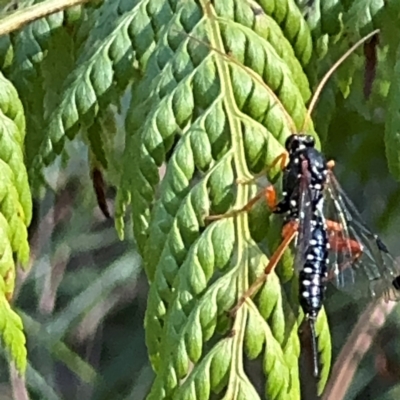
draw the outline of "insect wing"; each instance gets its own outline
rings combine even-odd
[[[355,280],[354,269],[351,267],[357,256],[354,246],[352,250],[351,246],[348,219],[345,214],[347,210],[343,208],[337,192],[331,183],[331,177],[329,176],[325,191],[324,208],[324,214],[326,221],[330,245],[328,279],[334,283],[339,288],[349,288],[354,285]]]
[[[383,295],[387,299],[400,300],[400,290],[397,290],[392,281],[400,275],[400,268],[388,251],[383,243],[364,223],[361,216],[354,205],[344,192],[332,172],[330,172],[326,186],[325,207],[324,213],[327,219],[330,243],[331,247],[328,277],[338,288],[349,291],[357,297],[363,297],[367,295],[379,297]]]
[[[305,159],[302,163],[302,175],[299,180],[298,212],[299,218],[298,233],[295,244],[295,250],[294,269],[298,272],[303,269],[305,261],[305,253],[311,238],[312,201],[312,195],[310,187],[311,178],[308,169],[308,163]]]

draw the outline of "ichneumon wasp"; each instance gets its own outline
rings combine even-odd
[[[314,376],[319,376],[317,341],[314,324],[323,303],[325,289],[328,281],[332,281],[338,288],[356,291],[360,285],[360,292],[378,297],[383,295],[387,299],[400,300],[400,271],[383,242],[365,225],[355,207],[342,190],[332,171],[334,163],[326,161],[322,154],[315,148],[312,136],[303,133],[323,87],[338,66],[359,46],[379,32],[375,31],[360,40],[336,62],[321,81],[311,100],[301,133],[294,133],[286,139],[286,151],[276,158],[268,168],[278,165],[283,172],[283,199],[279,202],[275,201],[277,197],[274,187],[270,185],[260,192],[243,207],[221,215],[214,215],[206,218],[211,221],[236,215],[250,210],[261,198],[265,197],[268,205],[274,213],[284,214],[283,240],[271,258],[262,275],[258,277],[239,299],[230,314],[234,315],[241,305],[258,290],[269,274],[277,265],[287,247],[294,241],[295,253],[294,268],[299,274],[300,288],[299,292],[300,304],[310,325],[313,345]],[[212,50],[232,61],[231,57],[206,44]],[[264,82],[255,74],[250,75],[265,87]],[[247,68],[243,67],[247,72],[252,73]],[[277,99],[277,105],[283,107]],[[203,42],[190,36],[201,43]]]

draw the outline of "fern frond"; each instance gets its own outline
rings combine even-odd
[[[19,85],[21,89],[24,84],[29,84],[30,81],[36,77],[37,71],[37,65],[41,63],[45,57],[46,51],[48,48],[48,43],[54,31],[62,26],[63,20],[63,13],[58,13],[52,15],[47,18],[40,19],[27,26],[19,33],[12,36],[14,55],[12,73],[15,78],[19,77]]]
[[[81,51],[75,68],[65,83],[61,102],[50,116],[47,135],[42,145],[41,151],[35,163],[36,168],[40,171],[42,164],[49,164],[63,149],[65,138],[73,139],[82,126],[87,129],[92,125],[100,107],[106,107],[110,102],[115,101],[131,80],[136,67],[144,65],[151,51],[154,39],[162,25],[171,18],[170,10],[165,8],[159,13],[159,1],[140,1],[131,9],[124,6],[122,1],[109,0],[103,3],[98,24],[90,33]],[[149,24],[154,12],[154,18],[160,18],[160,25]]]
[[[304,67],[307,65],[310,60],[312,52],[312,42],[310,32],[308,26],[294,0],[276,0],[272,1],[264,0],[259,0],[260,5],[266,14],[270,15],[280,26],[287,39],[290,41],[295,52],[296,56]]]
[[[12,64],[14,53],[10,37],[9,35],[4,35],[0,37],[0,66],[2,71],[6,71]]]
[[[176,134],[180,135],[193,111],[194,101],[198,101],[200,107],[208,107],[212,99],[211,95],[204,101],[199,91],[217,95],[219,90],[215,81],[216,71],[211,61],[204,62],[201,53],[208,59],[213,55],[208,48],[188,38],[176,52],[176,56],[165,66],[163,59],[166,54],[173,52],[174,48],[168,48],[168,41],[172,43],[177,40],[182,41],[179,24],[172,28],[169,37],[161,40],[148,68],[150,72],[140,87],[132,96],[134,100],[129,113],[127,129],[132,133],[136,128],[143,129],[143,115],[155,113],[145,121],[147,135],[138,138],[133,132],[127,140],[138,141],[138,143],[128,145],[127,158],[129,165],[140,163],[143,157],[143,166],[138,166],[141,176],[136,175],[135,189],[139,192],[132,197],[136,203],[132,206],[139,211],[141,216],[136,222],[135,231],[145,232],[149,214],[149,208],[142,205],[146,204],[151,205],[153,195],[151,187],[158,183],[158,167],[165,158],[165,152],[170,148]],[[247,67],[256,69],[260,80],[264,78],[271,87],[270,92],[255,84],[253,97],[248,97],[254,85],[251,78],[243,68],[232,66],[232,79],[242,82],[245,91],[237,84],[235,94],[239,107],[245,107],[247,111],[253,113],[254,121],[249,120],[244,126],[246,138],[250,143],[252,136],[263,136],[263,128],[260,123],[265,125],[277,138],[284,139],[291,133],[286,121],[287,117],[280,107],[276,107],[276,96],[272,91],[277,90],[282,101],[289,109],[297,126],[301,127],[304,117],[304,101],[287,66],[283,63],[275,50],[270,43],[254,34],[252,30],[228,24],[222,21],[220,27],[226,49],[220,44],[218,51],[232,53],[238,63],[244,62]],[[214,142],[220,135],[220,147],[226,146],[224,121],[212,133]],[[221,106],[217,103],[209,112],[208,120],[224,118]],[[270,145],[269,135],[265,134],[264,140],[256,140],[261,148],[251,150],[266,157],[266,139]],[[174,84],[175,78],[181,81],[172,96],[164,97],[164,91]],[[152,81],[154,89],[152,95],[143,102],[141,98],[145,98]],[[191,84],[200,86],[194,99],[191,93]],[[149,111],[153,103],[161,103],[156,111]],[[194,131],[192,136],[199,137],[203,128],[196,126],[197,136]],[[186,72],[187,79],[180,79],[181,71]],[[150,167],[150,158],[157,162]],[[130,149],[143,153],[134,155]],[[253,45],[248,49],[244,50],[249,43]],[[154,84],[154,78],[160,83]],[[272,161],[273,154],[268,154]],[[192,69],[194,76],[190,76]],[[150,105],[147,111],[146,104]],[[163,72],[159,74],[161,67]],[[158,127],[162,127],[161,133]]]
[[[0,153],[0,158],[4,164],[3,170],[10,169],[10,174],[6,170],[4,173],[5,184],[8,185],[7,177],[18,193],[18,199],[17,204],[20,203],[23,211],[18,213],[25,225],[29,225],[32,214],[32,204],[26,169],[24,163],[24,159],[22,149],[19,142],[22,135],[13,121],[0,112],[0,142],[1,146]]]
[[[2,275],[0,281],[0,333],[3,345],[9,353],[11,359],[15,364],[19,373],[23,375],[25,372],[27,364],[27,351],[25,345],[26,340],[23,331],[22,319],[12,310],[8,301],[5,295],[7,283],[4,280]]]
[[[11,357],[15,362],[20,374],[24,373],[26,366],[26,357],[25,338],[22,332],[22,323],[18,316],[12,311],[8,302],[11,298],[14,290],[17,261],[26,266],[29,258],[29,249],[27,227],[30,223],[32,215],[32,203],[26,168],[24,162],[23,149],[25,133],[25,126],[24,111],[15,89],[11,83],[0,74],[0,184],[0,300],[2,313],[1,318],[0,330],[5,347],[9,350]]]
[[[344,24],[347,31],[360,37],[375,29],[377,25],[377,20],[380,16],[385,10],[385,0],[355,0],[352,4],[349,10],[345,13],[345,17]]]
[[[296,365],[300,352],[297,317],[298,300],[289,302],[277,276],[273,272],[257,297],[245,304],[231,324],[226,314],[247,287],[263,270],[268,260],[252,236],[247,214],[243,213],[208,225],[204,220],[208,215],[223,213],[231,207],[240,208],[255,194],[253,185],[237,185],[236,180],[248,180],[283,151],[282,144],[289,135],[304,124],[309,89],[302,71],[299,79],[299,66],[309,58],[311,36],[303,19],[289,28],[287,21],[300,15],[293,2],[287,2],[283,14],[264,5],[263,15],[255,13],[250,2],[216,2],[214,9],[206,0],[200,8],[193,2],[179,3],[165,32],[159,37],[142,82],[133,86],[131,104],[126,124],[127,135],[117,223],[122,228],[122,212],[131,198],[134,234],[144,258],[145,268],[151,284],[146,315],[147,347],[157,376],[149,399],[208,399],[211,393],[224,391],[226,398],[240,398],[240,393],[259,398],[243,368],[244,359],[260,362],[267,378],[266,397],[276,399],[299,398],[299,374]],[[166,162],[166,169],[156,198],[157,185],[160,181],[159,170]],[[257,23],[270,23],[271,30],[262,31]],[[294,50],[286,51],[293,44]]]
[[[26,228],[30,223],[32,215],[32,203],[26,168],[25,168],[23,152],[23,145],[25,134],[25,126],[24,111],[15,89],[11,83],[1,75],[0,78],[0,87],[2,94],[0,98],[0,155],[2,175],[2,180],[0,194],[1,199],[0,211],[6,218],[10,224],[13,247],[13,251],[18,254],[18,259],[24,263],[28,261],[29,247],[27,241],[27,233]]]
[[[0,107],[5,116],[12,120],[15,124],[17,129],[16,134],[20,136],[14,137],[22,148],[24,142],[25,136],[25,121],[24,110],[20,99],[16,89],[10,81],[5,78],[1,73],[0,76],[0,85],[1,89],[0,100]]]
[[[11,80],[16,87],[23,102],[26,113],[26,121],[29,134],[26,139],[26,162],[29,170],[31,167],[33,158],[37,155],[41,143],[43,139],[43,128],[46,117],[59,102],[58,98],[65,77],[75,59],[75,55],[71,35],[73,27],[78,25],[77,16],[70,16],[69,11],[63,11],[35,21],[19,31],[10,33],[13,55],[11,64],[5,71],[6,76]],[[74,8],[81,14],[83,7]]]
[[[157,376],[148,399],[210,399],[216,395],[226,399],[259,399],[261,390],[267,399],[300,399],[299,359],[302,348],[298,333],[304,318],[300,309],[291,250],[287,249],[276,271],[271,272],[257,294],[247,300],[234,317],[228,314],[239,298],[263,271],[281,238],[282,220],[262,206],[211,222],[206,217],[244,208],[257,192],[254,176],[267,169],[282,151],[286,137],[302,129],[320,139],[306,118],[311,87],[354,40],[378,25],[387,11],[383,0],[306,2],[299,0],[106,0],[44,18],[0,40],[0,61],[6,78],[0,76],[0,194],[0,284],[0,298],[9,299],[13,294],[16,264],[27,262],[29,254],[27,230],[33,210],[25,165],[32,169],[34,178],[64,150],[66,140],[74,140],[80,132],[87,141],[93,168],[111,169],[118,192],[115,215],[117,231],[123,237],[125,211],[130,202],[133,231],[151,287],[145,321],[148,352]],[[61,317],[48,326],[52,339],[59,340],[78,317],[117,285],[119,279],[129,279],[114,266],[69,305]],[[386,130],[387,153],[395,176],[400,176],[399,159],[395,149],[398,141],[398,92],[395,78],[392,84]],[[323,309],[316,324],[321,365],[320,393],[327,382],[331,358],[331,343],[327,317]],[[114,156],[115,110],[130,93],[123,158],[117,161]],[[324,93],[316,118],[319,135],[325,135],[336,106],[336,83]],[[26,357],[21,327],[6,310],[19,340],[15,350],[5,329],[0,326],[4,341],[22,372]],[[344,94],[350,93],[352,78],[361,65],[360,58],[344,67],[338,80]],[[257,390],[247,366],[258,368],[265,378],[265,386]],[[278,167],[268,172],[270,183],[276,178]],[[84,374],[93,379],[93,371],[88,368]],[[80,363],[66,354],[71,364]],[[400,73],[397,58],[395,72]],[[25,107],[26,121],[19,95]],[[393,53],[393,40],[388,51]]]

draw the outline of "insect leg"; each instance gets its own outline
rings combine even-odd
[[[271,211],[274,211],[278,203],[277,198],[277,196],[275,188],[271,185],[266,188],[264,193],[265,197],[265,202],[266,200],[267,205]],[[282,228],[285,229],[285,228],[286,227]]]
[[[327,220],[326,222],[327,228],[330,233],[330,244],[331,248],[337,251],[341,251],[345,250],[349,251],[358,258],[363,252],[363,248],[361,244],[357,240],[345,238],[339,234],[343,231],[342,226],[340,223],[333,221]]]
[[[260,191],[246,204],[241,208],[237,210],[233,210],[228,212],[224,214],[212,215],[206,217],[206,220],[211,221],[219,220],[220,219],[233,217],[240,213],[250,211],[255,204],[264,196],[268,206],[271,210],[275,209],[277,202],[276,197],[277,199],[275,188],[271,185],[270,185]],[[258,175],[262,176],[268,171],[278,164],[281,170],[285,168],[288,158],[288,152],[284,152],[275,158],[269,167],[261,173],[256,175],[257,176],[248,181],[238,182],[240,184],[247,184],[251,183],[255,180]]]
[[[328,231],[333,232],[340,232],[343,230],[342,226],[343,225],[339,223],[331,220],[326,220],[326,226],[328,230]]]
[[[358,257],[362,253],[363,249],[361,244],[357,241],[352,239],[346,239],[342,237],[334,235],[333,234],[330,238],[330,244],[331,248],[336,250],[337,251],[350,250],[352,254]]]
[[[328,276],[328,280],[337,279],[337,274],[352,266],[363,254],[363,247],[358,241],[341,237],[340,236],[332,235],[329,241],[331,249],[332,249],[338,252],[348,252],[351,254],[351,258],[343,262],[330,272]]]
[[[259,276],[240,298],[234,308],[230,310],[230,315],[234,316],[238,310],[248,298],[254,295],[270,274],[276,266],[282,257],[284,252],[295,237],[297,233],[298,228],[298,224],[295,222],[290,222],[286,224],[283,231],[284,239],[272,256],[269,262],[265,268],[263,274]]]
[[[343,230],[342,225],[336,221],[327,220],[326,223],[327,228],[330,233],[330,247],[337,251],[341,251],[346,250],[351,252],[357,259],[361,255],[363,251],[363,247],[358,241],[353,239],[345,238],[340,234]]]
[[[205,220],[212,221],[219,220],[221,219],[233,217],[243,212],[249,212],[259,200],[263,197],[268,197],[268,192],[275,189],[270,189],[271,186],[267,186],[269,187],[264,188],[260,191],[246,204],[241,208],[239,209],[228,211],[227,213],[207,216]]]
[[[331,172],[335,166],[335,161],[333,160],[329,160],[331,161],[328,161],[326,165],[327,165],[327,167]]]
[[[285,151],[276,157],[269,166],[265,168],[259,173],[255,175],[252,179],[246,180],[237,180],[238,185],[239,184],[250,184],[254,182],[255,180],[264,176],[272,169],[277,165],[279,164],[280,171],[281,170],[282,170],[286,167],[289,156],[287,152]]]

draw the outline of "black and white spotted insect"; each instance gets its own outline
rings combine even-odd
[[[324,191],[328,174],[328,166],[324,157],[315,147],[314,137],[307,135],[295,135],[288,136],[285,146],[288,153],[288,163],[283,172],[283,199],[273,208],[275,213],[285,215],[285,223],[295,223],[297,229],[295,267],[299,274],[299,294],[300,304],[306,317],[310,324],[313,346],[314,375],[319,376],[317,345],[315,331],[315,322],[319,312],[322,308],[328,275],[328,262],[329,240],[325,218],[323,213]]]
[[[283,198],[274,208],[274,213],[285,214],[285,223],[293,221],[298,222],[297,249],[295,267],[300,273],[300,303],[306,315],[311,319],[315,319],[322,305],[327,279],[327,271],[329,242],[323,210],[324,194],[325,185],[327,181],[328,169],[326,161],[322,154],[314,148],[315,142],[313,136],[296,134],[288,137],[285,146],[288,153],[289,161],[283,173]]]
[[[275,268],[289,244],[294,240],[296,253],[294,267],[299,276],[300,304],[309,322],[314,340],[314,373],[318,375],[317,355],[314,324],[323,303],[326,285],[331,281],[339,288],[345,290],[350,289],[351,294],[383,296],[387,299],[400,300],[400,269],[381,240],[367,228],[358,212],[341,188],[331,170],[332,164],[316,149],[313,136],[297,133],[289,136],[286,142],[286,153],[282,154],[265,169],[271,169],[280,159],[283,172],[283,199],[277,203],[274,187],[270,185],[253,197],[241,208],[222,215],[212,215],[207,217],[208,221],[234,216],[242,212],[248,212],[258,200],[265,196],[268,204],[275,213],[284,215],[283,241],[271,256],[268,264],[264,269],[264,274],[260,275],[241,296],[231,311],[232,317],[248,298],[254,295],[270,273]],[[341,57],[337,60],[318,85],[309,104],[301,131],[304,132],[320,93],[329,78],[341,63],[361,45],[379,32],[375,30],[358,41]],[[256,81],[270,91],[258,75],[243,67]],[[206,45],[218,54],[240,66],[232,57],[222,53],[217,49]],[[277,101],[286,116],[290,118],[282,104]],[[199,43],[205,43],[190,36]],[[291,128],[296,128],[292,120]]]
[[[270,203],[274,213],[284,214],[286,228],[283,232],[285,237],[295,237],[296,254],[293,268],[299,273],[299,302],[310,325],[313,343],[314,375],[318,376],[318,355],[314,323],[323,305],[325,291],[329,280],[342,290],[350,289],[353,294],[379,296],[384,295],[386,299],[400,300],[400,269],[381,240],[366,227],[355,207],[343,192],[331,170],[334,164],[326,161],[325,157],[316,149],[313,137],[309,135],[293,134],[286,141],[286,147],[288,162],[283,171],[282,200],[275,205]],[[269,188],[269,192],[275,189]]]

